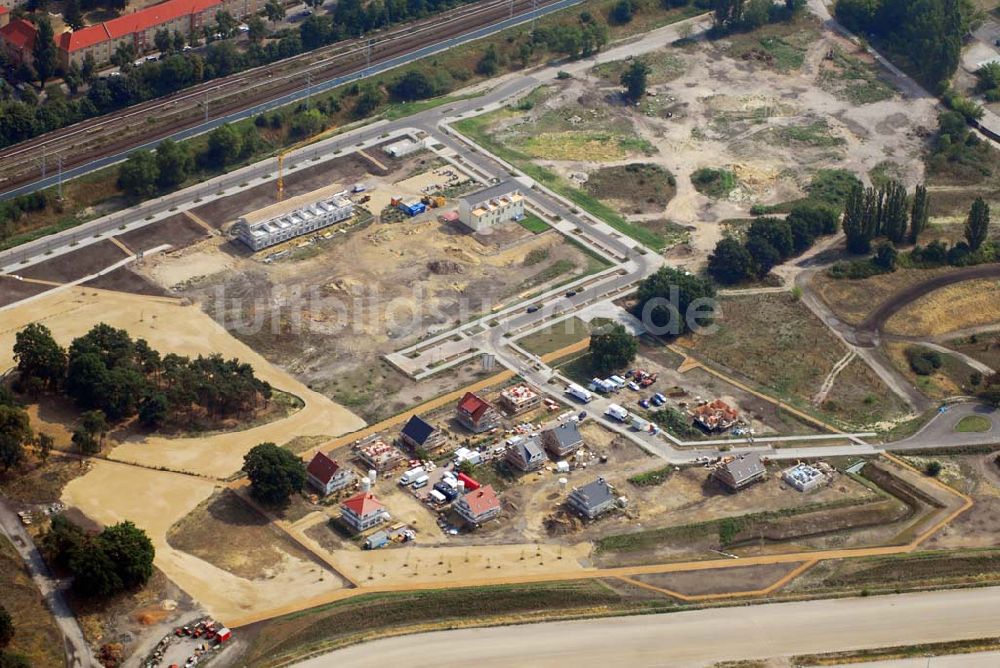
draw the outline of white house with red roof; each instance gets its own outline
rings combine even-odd
[[[325,496],[350,485],[353,481],[355,476],[352,471],[342,466],[328,455],[322,452],[317,452],[307,467],[307,482]]]
[[[3,48],[9,62],[16,65],[23,63],[31,64],[33,60],[33,52],[37,31],[35,27],[31,22],[19,18],[9,22],[0,29],[0,44]]]
[[[499,516],[501,512],[501,505],[497,494],[492,486],[488,484],[464,495],[454,505],[455,512],[471,525],[480,525]]]
[[[341,518],[347,526],[356,532],[363,532],[390,520],[390,516],[384,505],[369,491],[363,491],[349,498],[340,504]]]
[[[499,413],[491,404],[472,392],[467,392],[458,403],[456,410],[456,416],[460,423],[475,433],[484,432],[499,426],[501,417]]]

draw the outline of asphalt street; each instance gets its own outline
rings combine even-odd
[[[94,665],[90,651],[75,617],[66,602],[56,580],[51,575],[41,555],[17,516],[9,507],[4,500],[0,497],[0,530],[11,542],[23,560],[32,578],[43,597],[64,637],[67,666],[71,668],[88,668]]]
[[[733,607],[650,615],[448,631],[385,639],[340,650],[297,664],[305,668],[317,668],[338,665],[360,668],[395,666],[445,668],[456,666],[515,666],[588,668],[666,666],[681,668],[709,666],[716,662],[746,660],[877,647],[991,637],[997,635],[997,612],[1000,608],[1000,588],[990,588]]]

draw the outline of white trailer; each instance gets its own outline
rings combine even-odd
[[[591,393],[589,391],[577,384],[572,383],[566,387],[566,393],[584,403],[590,402],[593,398]]]
[[[626,422],[630,415],[628,411],[619,405],[615,404],[610,404],[606,410],[605,415],[609,416],[621,422]]]
[[[650,427],[650,423],[646,420],[637,415],[631,415],[631,424],[632,428],[638,431],[642,432],[649,431]]]

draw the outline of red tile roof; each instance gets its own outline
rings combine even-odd
[[[222,4],[222,0],[168,0],[168,1],[95,25],[89,26],[77,31],[61,33],[59,40],[60,48],[68,52],[79,50],[108,40],[134,34],[163,24],[182,16],[198,14]]]
[[[307,468],[307,472],[324,485],[328,484],[340,469],[339,464],[324,453],[318,451]]]
[[[470,509],[471,513],[474,517],[478,517],[489,511],[500,507],[500,503],[495,491],[491,485],[486,485],[478,489],[465,495],[463,499]]]
[[[5,7],[4,6],[0,6],[0,15],[2,15],[8,13],[9,10]]]
[[[485,401],[472,392],[467,392],[460,401],[458,405],[458,410],[466,414],[470,415],[472,419],[477,421],[482,417],[483,413],[490,408],[490,404]]]
[[[0,38],[3,42],[21,50],[32,51],[34,46],[37,31],[34,25],[25,19],[15,19],[6,26],[0,29]]]
[[[362,492],[353,496],[342,502],[341,507],[350,509],[356,515],[360,517],[364,517],[374,513],[384,508],[384,505],[370,492]]]

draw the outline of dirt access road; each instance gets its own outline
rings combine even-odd
[[[855,328],[853,337],[857,345],[869,347],[876,346],[886,323],[892,316],[917,299],[936,290],[954,284],[972,280],[1000,277],[1000,264],[990,263],[960,269],[950,273],[934,277],[911,285],[897,292],[881,304]]]
[[[1000,606],[1000,588],[981,589],[761,605],[751,609],[736,607],[652,615],[448,631],[380,640],[335,652],[298,664],[304,668],[346,664],[358,668],[405,665],[409,668],[465,665],[473,655],[478,666],[566,666],[604,668],[609,665],[648,666],[709,666],[715,662],[783,657],[792,655],[987,637],[996,634],[995,612]]]

